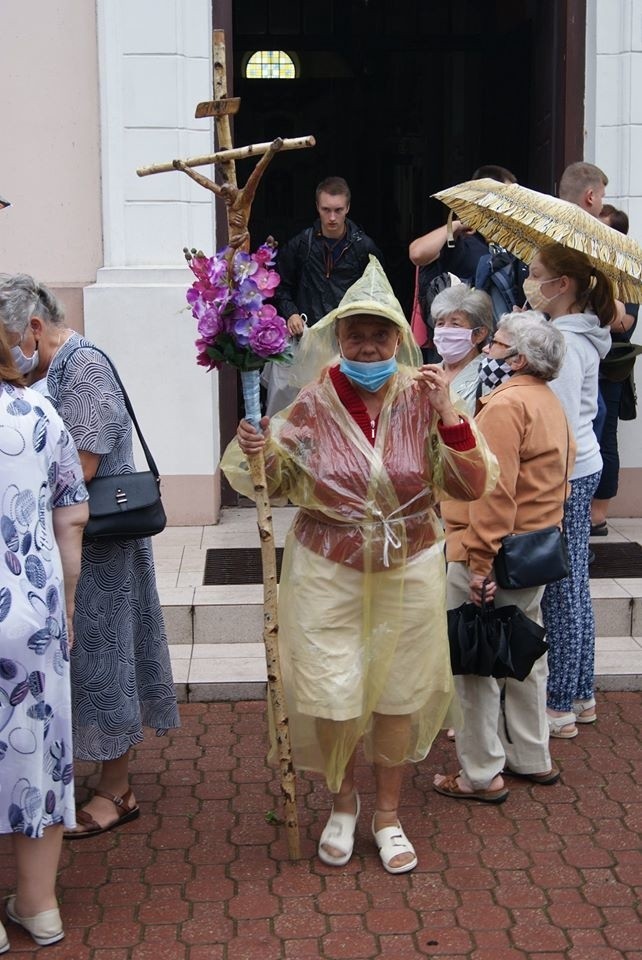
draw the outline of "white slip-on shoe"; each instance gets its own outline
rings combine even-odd
[[[318,847],[318,855],[322,862],[331,866],[345,866],[352,856],[356,827],[360,812],[360,799],[358,794],[355,790],[356,808],[355,814],[335,812],[333,807],[329,818],[320,837]],[[333,857],[323,846],[331,846],[343,852],[339,857]]]
[[[409,872],[415,868],[418,862],[415,849],[406,836],[399,822],[396,826],[384,827],[377,831],[375,827],[375,814],[372,821],[372,832],[384,869],[391,874],[399,874]],[[401,866],[391,866],[391,860],[402,854],[412,854],[413,859]]]
[[[15,896],[10,896],[6,902],[6,912],[9,919],[24,928],[39,946],[46,946],[57,942],[65,936],[59,911],[57,907],[37,914],[32,917],[20,917],[15,910]]]

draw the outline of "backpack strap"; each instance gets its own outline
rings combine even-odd
[[[108,355],[101,349],[94,345],[88,345],[86,346],[78,346],[70,351],[64,361],[62,370],[63,376],[68,362],[73,355],[80,350],[92,349],[102,355],[107,361],[113,373],[115,379],[122,393],[126,409],[134,426],[150,470],[158,482],[160,479],[159,472],[150,450],[143,436],[127,393],[118,373],[113,363]]]

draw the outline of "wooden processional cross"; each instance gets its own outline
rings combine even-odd
[[[280,151],[308,148],[316,144],[313,136],[290,139],[277,138],[270,143],[261,143],[233,149],[229,117],[239,112],[240,98],[228,98],[225,61],[225,39],[223,30],[214,30],[213,35],[213,100],[197,104],[195,117],[214,117],[218,150],[215,154],[158,164],[137,169],[140,177],[166,172],[181,171],[223,200],[226,206],[229,246],[234,250],[248,251],[250,246],[249,222],[253,200],[262,175],[275,154]],[[296,804],[295,772],[292,759],[288,719],[284,696],[278,649],[277,590],[276,566],[271,509],[267,489],[263,454],[248,456],[256,501],[264,583],[264,631],[269,695],[275,724],[289,855],[291,859],[300,859],[300,845]],[[237,185],[235,160],[257,155],[261,157],[243,187]],[[219,185],[193,168],[217,163],[224,181]]]

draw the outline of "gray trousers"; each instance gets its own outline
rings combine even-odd
[[[551,770],[546,704],[547,659],[545,655],[536,661],[530,675],[523,681],[466,675],[455,676],[455,685],[463,713],[464,727],[456,732],[456,747],[461,770],[474,789],[486,789],[505,765],[519,773],[539,773]],[[494,601],[497,607],[509,604],[515,604],[530,618],[542,624],[540,602],[544,587],[521,590],[498,590]],[[456,608],[469,599],[469,570],[464,562],[450,562],[447,573],[447,609]]]

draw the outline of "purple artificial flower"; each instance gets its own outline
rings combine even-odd
[[[218,310],[212,307],[203,312],[199,319],[198,326],[198,331],[202,338],[208,343],[213,344],[216,338],[225,328],[224,322]]]
[[[237,289],[232,293],[232,301],[236,312],[239,308],[243,311],[249,311],[258,312],[263,304],[264,297],[260,290],[258,290],[254,282],[254,277],[241,282]]]
[[[257,314],[247,311],[235,311],[235,319],[232,328],[233,335],[241,346],[246,347],[250,345],[252,329],[256,322]]]
[[[281,281],[274,268],[276,246],[265,242],[255,253],[233,252],[229,248],[210,258],[201,255],[192,257],[188,264],[196,278],[185,295],[193,316],[197,321],[199,337],[196,341],[197,363],[208,370],[219,369],[222,360],[213,360],[208,351],[213,350],[217,356],[226,355],[226,361],[245,369],[247,364],[261,363],[263,358],[274,357],[284,352],[289,340],[286,323],[273,306],[265,303]]]
[[[282,353],[287,345],[289,337],[286,323],[284,319],[278,315],[276,309],[271,305],[264,305],[258,313],[258,321],[253,324],[249,332],[249,345],[256,354],[262,357],[269,357]]]
[[[233,270],[233,278],[236,283],[240,283],[255,273],[258,268],[257,262],[248,254],[241,252],[237,252],[234,257],[232,266]]]
[[[227,261],[221,254],[210,259],[207,279],[214,286],[228,282],[229,274],[229,265]]]

